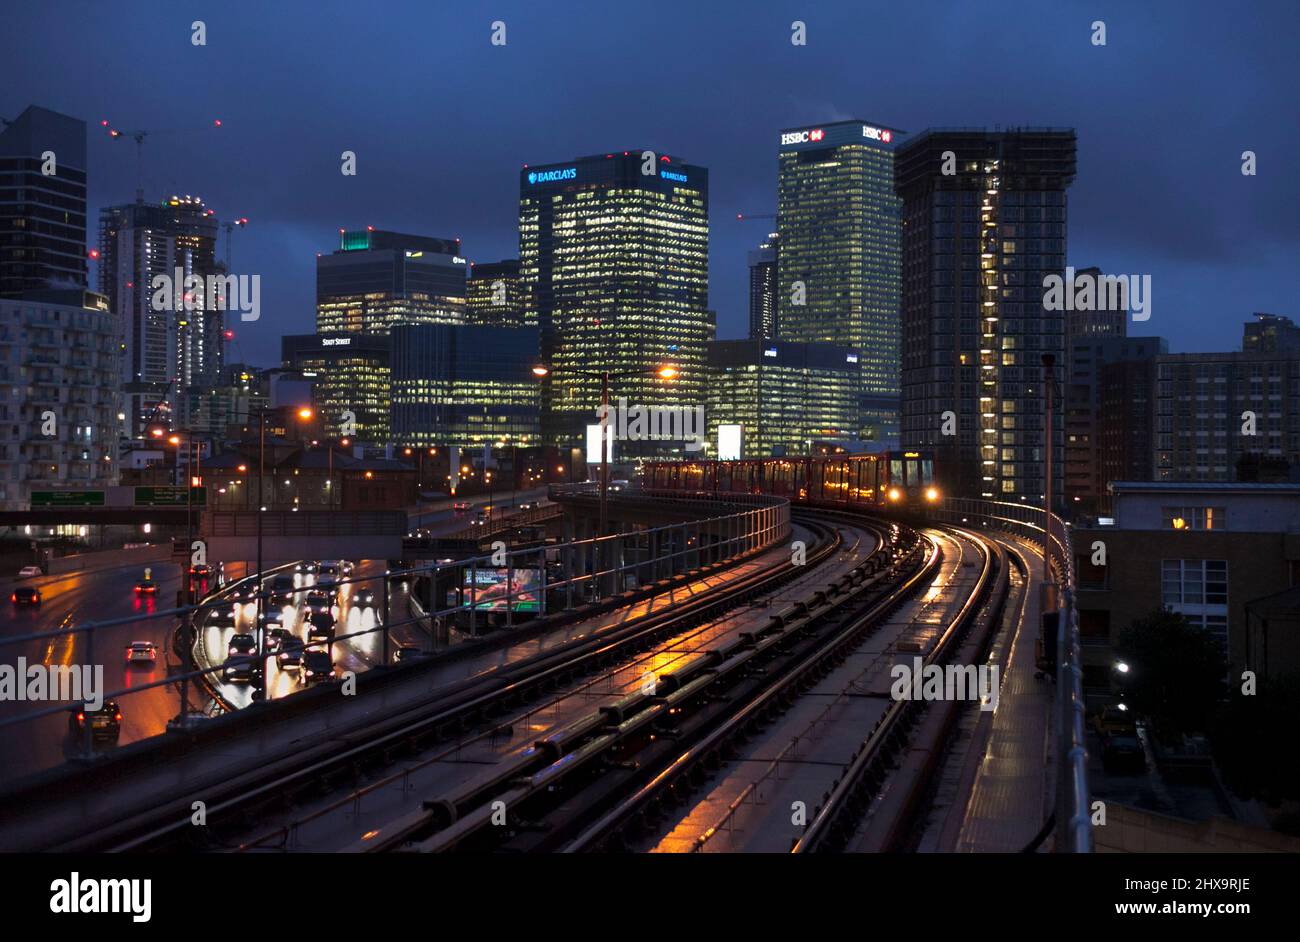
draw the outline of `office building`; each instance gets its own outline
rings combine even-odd
[[[193,417],[187,413],[190,388],[212,386],[219,376],[223,360],[226,298],[217,296],[224,286],[213,279],[225,270],[218,266],[215,254],[218,225],[214,212],[198,197],[176,195],[157,203],[138,202],[102,208],[99,223],[99,285],[118,321],[123,345],[121,362],[126,438],[142,438],[153,420],[172,427],[190,427]],[[162,289],[155,287],[155,278],[165,276]],[[197,280],[187,289],[184,282],[192,277]]]
[[[0,121],[0,232],[0,298],[16,298],[31,290],[85,289],[87,285],[86,204],[86,130],[84,121],[31,105],[12,121]]]
[[[296,371],[312,384],[312,399],[318,412],[323,434],[328,439],[349,438],[356,442],[377,446],[390,442],[390,339],[384,334],[341,333],[319,334],[282,337],[282,363],[285,368]],[[272,402],[286,400],[283,395],[277,397],[271,383]]]
[[[1105,390],[1104,369],[1111,363],[1134,361],[1150,365],[1158,354],[1167,353],[1167,341],[1157,337],[1130,337],[1092,333],[1070,338],[1064,371],[1063,396],[1065,410],[1064,491],[1066,510],[1071,513],[1092,513],[1101,507],[1106,497],[1106,447],[1102,435]],[[1137,432],[1141,406],[1151,407],[1150,395],[1135,392],[1135,398],[1116,414],[1132,419],[1131,433]],[[1110,479],[1141,480],[1131,473]],[[1121,452],[1134,443],[1130,437],[1120,448]],[[1119,383],[1129,385],[1130,376],[1120,376]]]
[[[742,425],[742,458],[808,455],[813,442],[850,442],[856,439],[860,384],[860,354],[852,349],[830,344],[809,344],[786,341],[726,340],[708,344],[708,389],[706,417],[710,447],[717,445],[719,425]]]
[[[902,352],[902,445],[907,449],[934,450],[947,494],[1002,500],[1041,501],[1045,487],[1043,354],[1054,355],[1058,378],[1065,353],[1065,312],[1044,307],[1045,277],[1065,275],[1067,190],[1075,174],[1076,138],[1073,129],[1029,129],[1003,130],[930,130],[902,145],[895,154],[897,190],[903,201]],[[1061,503],[1063,410],[1054,412],[1054,494]],[[955,173],[942,173],[949,162]]]
[[[778,335],[777,276],[779,233],[771,233],[759,247],[748,252],[749,280],[749,340],[775,340]]]
[[[104,296],[80,289],[40,291],[28,290],[21,299],[0,299],[0,386],[7,394],[0,398],[0,510],[28,510],[31,492],[56,488],[100,489],[117,483],[118,408],[118,343],[114,320]]]
[[[1122,358],[1102,364],[1099,371],[1100,405],[1096,423],[1100,462],[1100,494],[1094,503],[1097,514],[1109,514],[1113,509],[1109,483],[1115,481],[1145,482],[1155,480],[1155,408],[1156,394],[1155,377],[1157,356],[1166,352],[1166,344],[1161,338],[1155,354],[1137,358]]]
[[[538,444],[540,388],[532,369],[538,363],[539,335],[537,328],[470,325],[402,325],[392,330],[391,389],[391,426],[394,443],[405,446],[476,446],[505,444],[523,447]]]
[[[535,321],[532,325],[526,324],[520,277],[520,265],[517,258],[494,263],[472,263],[467,284],[466,311],[466,323],[477,325],[507,327],[536,326]]]
[[[1243,353],[1300,353],[1300,327],[1287,317],[1265,313],[1254,313],[1256,320],[1245,324],[1243,334]]]
[[[366,228],[361,230],[340,230],[339,248],[331,254],[317,256],[317,332],[323,334],[355,333],[383,335],[395,324],[418,323],[465,323],[466,300],[466,261],[460,255],[460,240],[427,237]]]
[[[708,171],[672,155],[636,150],[585,157],[562,163],[528,166],[520,171],[520,261],[526,320],[540,328],[543,360],[552,373],[543,380],[543,435],[548,445],[570,445],[583,442],[587,425],[596,422],[601,388],[600,377],[582,374],[607,370],[620,376],[614,382],[610,399],[624,397],[631,405],[692,407],[704,404],[705,344],[714,337],[714,319],[708,307]],[[670,442],[629,442],[620,454],[656,453],[673,450]],[[653,372],[668,363],[680,370],[675,380],[660,379]]]
[[[900,201],[894,190],[895,132],[876,124],[856,120],[780,131],[778,186],[778,339],[830,343],[861,351],[861,436],[866,439],[883,439],[896,434],[898,421],[900,334]]]
[[[1156,472],[1158,481],[1236,481],[1243,466],[1272,466],[1285,478],[1286,469],[1300,469],[1300,352],[1170,354],[1156,358]]]

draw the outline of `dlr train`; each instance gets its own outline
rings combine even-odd
[[[737,492],[786,496],[793,502],[821,506],[894,508],[937,502],[942,498],[936,481],[933,456],[927,452],[906,452],[732,460],[702,460],[650,461],[641,466],[641,482],[644,488],[718,493]]]

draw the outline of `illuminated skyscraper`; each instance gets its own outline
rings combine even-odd
[[[391,344],[389,334],[342,333],[288,336],[281,337],[282,366],[300,371],[312,384],[313,402],[319,411],[324,435],[333,439],[347,437],[357,442],[375,446],[390,442],[390,358]]]
[[[498,262],[472,264],[467,285],[467,301],[466,320],[469,324],[490,326],[513,327],[525,326],[520,277],[520,264],[516,258]]]
[[[744,458],[805,455],[817,441],[848,441],[855,438],[858,414],[860,357],[858,352],[841,346],[750,339],[714,341],[708,345],[709,378],[706,417],[709,445],[716,446],[720,424],[742,425]]]
[[[397,324],[418,323],[465,323],[466,261],[460,257],[460,240],[416,236],[370,228],[356,231],[340,230],[340,247],[334,253],[317,257],[317,333],[357,332],[381,335]]]
[[[209,276],[219,275],[215,252],[218,221],[199,197],[175,195],[158,203],[138,202],[102,208],[99,225],[99,291],[107,296],[122,333],[122,374],[125,421],[124,433],[129,437],[142,438],[146,421],[153,415],[164,424],[192,427],[186,408],[190,388],[215,386],[221,370],[224,351],[225,301],[214,296],[221,288],[213,281],[214,297],[207,297]],[[189,276],[199,279],[179,306],[174,299]],[[154,278],[165,276],[162,289],[155,286]],[[179,269],[181,284],[175,284]]]
[[[553,370],[543,384],[543,435],[549,445],[581,442],[585,425],[594,423],[600,399],[600,379],[573,374],[571,370],[639,373],[618,379],[610,398],[625,397],[629,404],[692,407],[703,404],[706,343],[714,336],[713,314],[708,310],[708,170],[667,154],[628,151],[524,168],[520,173],[520,259],[526,321],[540,326],[543,362]],[[669,382],[650,375],[656,366],[676,365],[681,375]],[[631,442],[619,454],[635,454],[640,443]]]
[[[903,202],[903,447],[935,450],[948,494],[1004,500],[1040,501],[1044,490],[1044,402],[1042,354],[1054,354],[1059,380],[1066,350],[1066,312],[1044,309],[1044,278],[1065,275],[1067,189],[1076,174],[1076,136],[1074,130],[1028,128],[1004,131],[930,130],[900,147],[896,154],[896,185]],[[1064,408],[1054,410],[1054,495],[1062,495]],[[953,174],[942,172],[949,152],[953,158]]]
[[[778,336],[777,305],[777,259],[779,238],[777,233],[771,233],[758,248],[747,253],[750,277],[749,312],[749,340],[772,340]]]
[[[898,420],[900,334],[900,201],[895,194],[893,140],[898,132],[857,120],[785,130],[780,133],[778,196],[779,251],[777,268],[778,338],[791,341],[832,343],[862,351],[859,435],[877,440],[894,436]]]

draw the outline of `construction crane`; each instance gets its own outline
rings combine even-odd
[[[131,131],[125,131],[112,127],[107,119],[101,119],[101,126],[106,129],[110,138],[115,140],[128,139],[135,140],[137,147],[137,202],[143,202],[143,177],[142,154],[144,141],[150,136],[195,133],[205,130],[220,129],[223,122],[219,119],[214,119],[211,125],[199,128],[146,129]]]
[[[226,259],[227,273],[233,273],[232,248],[232,234],[235,227],[243,228],[247,227],[249,221],[247,217],[241,217],[234,220],[229,220],[221,224],[226,234]]]

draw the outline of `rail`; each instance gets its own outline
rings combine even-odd
[[[331,642],[308,642],[304,650],[332,650],[332,645],[381,632],[383,662],[388,664],[393,630],[408,625],[421,626],[439,618],[462,622],[472,639],[485,630],[515,628],[549,614],[603,601],[713,564],[750,556],[782,542],[790,536],[790,504],[785,498],[745,495],[734,498],[691,498],[691,509],[701,511],[694,519],[561,543],[494,552],[406,569],[389,569],[380,574],[339,579],[340,587],[379,582],[382,612],[373,627],[336,635]],[[103,641],[96,646],[96,637],[121,626],[171,622],[170,639],[192,618],[192,636],[202,635],[206,619],[222,609],[230,610],[232,584],[192,604],[146,614],[94,621],[0,639],[0,650],[59,638],[84,639],[85,656],[81,666],[94,667],[107,649],[120,655],[120,646]],[[189,683],[214,684],[229,663],[256,662],[258,655],[251,654],[197,669],[181,669],[165,678],[112,691],[85,691],[68,681],[58,693],[51,691],[49,705],[0,719],[0,729],[38,721],[98,702],[121,701],[132,695],[166,686],[177,691],[179,723],[167,727],[183,729],[189,708],[184,692]],[[391,585],[424,579],[432,588],[453,584],[452,602],[391,622]],[[260,574],[262,611],[269,611],[270,593],[264,580],[274,571],[269,567]],[[95,752],[90,722],[86,722],[81,749],[85,757]],[[592,488],[553,488],[556,497],[591,493]],[[611,503],[634,497],[614,494]],[[238,601],[251,605],[256,599],[247,597]]]
[[[1083,676],[1078,612],[1075,598],[1076,584],[1071,525],[1053,513],[1049,527],[1044,528],[1044,510],[1026,505],[966,498],[950,498],[928,510],[927,517],[943,522],[996,527],[1042,545],[1047,534],[1049,562],[1061,586],[1056,632],[1056,772],[1055,847],[1058,852],[1089,853],[1093,851],[1085,728],[1085,703],[1082,687]]]

